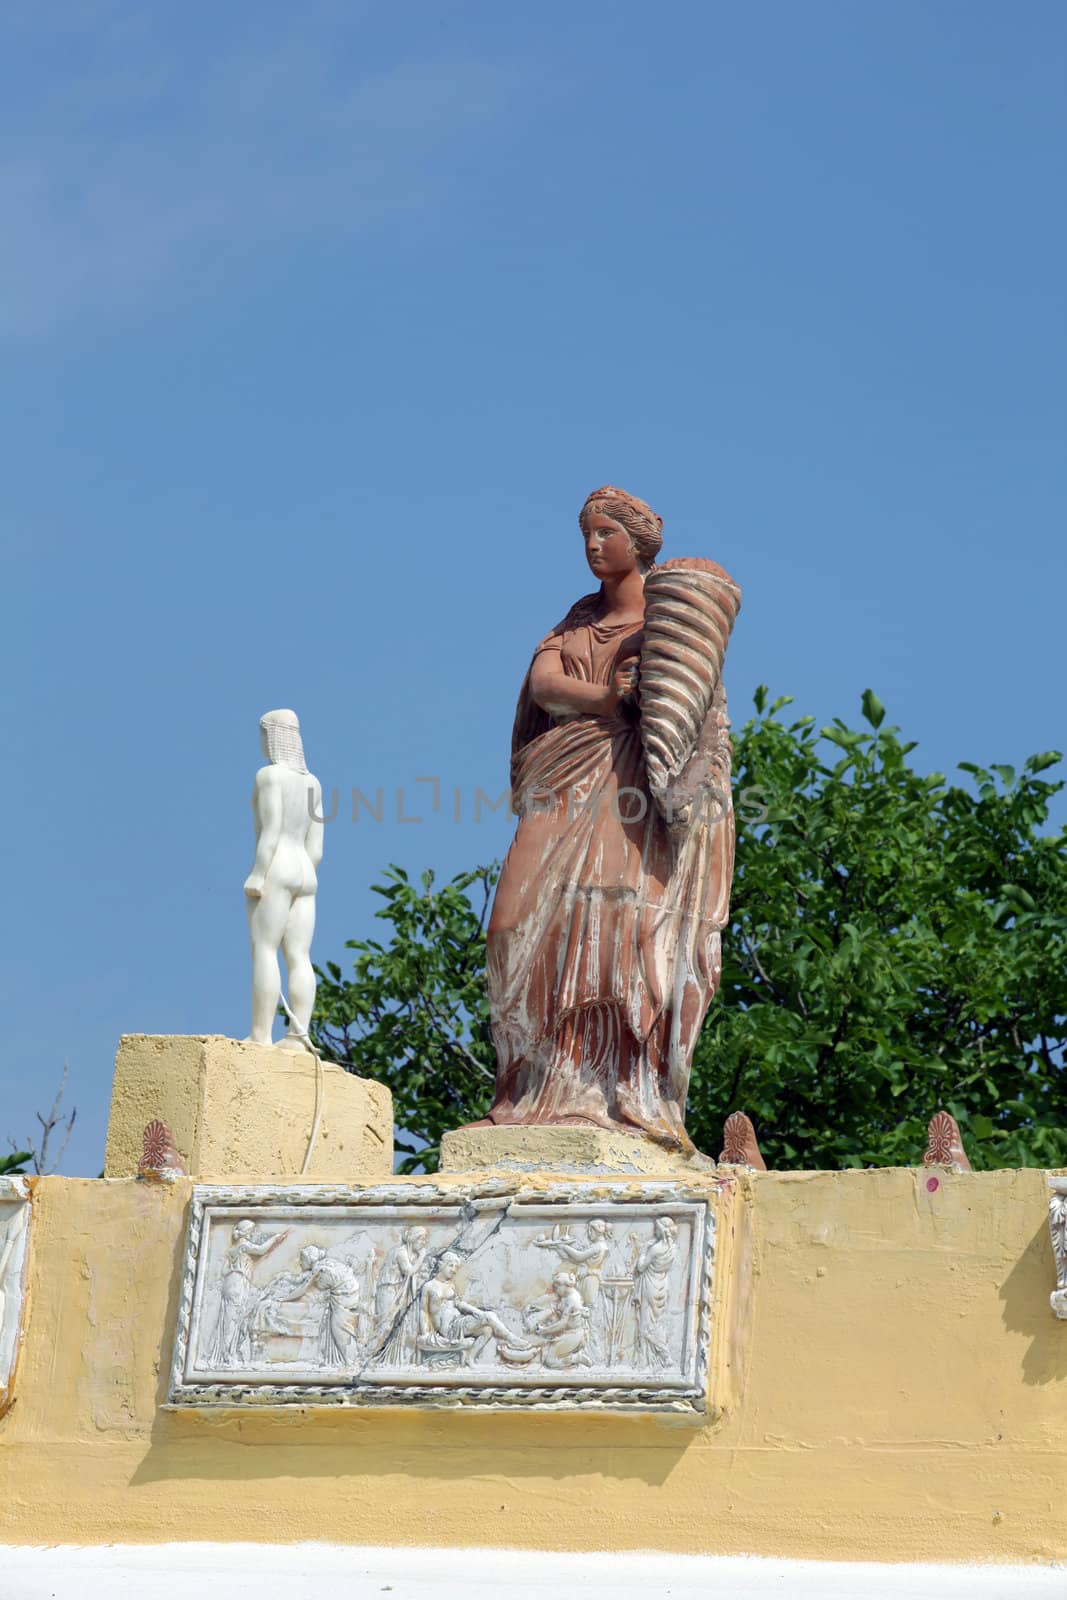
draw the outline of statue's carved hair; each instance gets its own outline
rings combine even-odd
[[[662,520],[647,503],[615,486],[606,485],[590,493],[579,515],[579,525],[584,533],[588,517],[595,513],[610,517],[621,525],[630,536],[639,560],[647,571],[651,569],[662,546]]]
[[[269,761],[303,773],[307,771],[298,718],[294,712],[288,709],[279,709],[265,713],[260,720],[260,729]]]

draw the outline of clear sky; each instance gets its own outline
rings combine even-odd
[[[78,1120],[64,1170],[100,1171],[114,1048],[123,1031],[246,1033],[248,973],[242,883],[251,863],[249,798],[262,710],[295,707],[313,770],[343,793],[321,874],[318,960],[373,929],[370,884],[390,860],[452,872],[503,853],[511,829],[501,815],[472,821],[473,792],[504,789],[513,702],[533,644],[588,587],[575,517],[587,491],[612,480],[647,498],[665,518],[666,555],[711,555],[745,588],[727,675],[735,721],[762,680],[820,717],[853,716],[870,684],[934,769],[1063,745],[1067,212],[1065,202],[1067,11],[1059,0],[715,0],[208,4],[198,0],[9,0],[0,10],[0,251],[5,819],[0,1136],[24,1134],[68,1061]],[[384,822],[350,821],[351,787],[384,791]]]

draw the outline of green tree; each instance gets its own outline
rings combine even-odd
[[[695,1058],[689,1124],[698,1145],[713,1150],[725,1114],[742,1107],[754,1118],[768,1162],[785,1168],[912,1164],[923,1152],[927,1119],[941,1107],[957,1117],[975,1167],[1067,1162],[1067,832],[1041,834],[1057,784],[1040,775],[1060,758],[1055,751],[1031,757],[1021,771],[965,765],[967,787],[913,769],[910,752],[871,691],[863,695],[863,732],[837,721],[819,731],[810,716],[786,723],[779,718],[789,699],[767,705],[767,690],[756,693],[757,715],[737,737],[738,857],[732,922],[725,934],[722,985],[701,1034]]]
[[[323,1055],[357,1073],[386,1083],[392,1091],[402,1171],[421,1165],[435,1171],[441,1134],[483,1114],[491,1102],[495,1065],[485,987],[485,925],[497,869],[482,866],[438,887],[430,870],[413,883],[401,868],[390,867],[374,890],[385,902],[376,915],[391,925],[388,942],[370,939],[349,941],[346,947],[354,952],[352,976],[346,979],[333,961],[318,971],[319,985],[310,1032]]]
[[[864,729],[781,718],[789,698],[772,703],[761,688],[754,717],[734,736],[738,847],[731,925],[724,933],[723,981],[696,1048],[687,1121],[698,1146],[716,1155],[726,1114],[744,1108],[753,1118],[769,1165],[802,1168],[915,1163],[924,1149],[926,1121],[941,1107],[958,1117],[974,1166],[1067,1164],[1067,831],[1045,833],[1051,797],[1063,786],[1040,775],[1060,758],[1055,751],[1030,758],[1021,770],[965,764],[963,784],[914,770],[911,752],[870,690],[863,695]],[[322,977],[313,1030],[328,1056],[393,1088],[407,1165],[434,1166],[441,1132],[483,1113],[491,1097],[493,1058],[484,988],[484,925],[495,870],[483,867],[438,889],[430,872],[416,885],[396,868],[379,887],[390,942],[354,941],[355,971],[347,981],[332,963]]]

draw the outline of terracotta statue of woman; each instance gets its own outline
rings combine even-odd
[[[720,974],[720,930],[727,921],[735,839],[729,787],[731,749],[720,667],[741,594],[721,568],[700,559],[655,567],[663,522],[644,502],[612,486],[590,495],[579,516],[587,562],[600,588],[579,600],[537,648],[519,696],[512,746],[513,803],[519,822],[496,892],[488,933],[488,985],[499,1072],[489,1120],[497,1124],[585,1124],[643,1134],[670,1149],[693,1152],[683,1124],[692,1050]]]

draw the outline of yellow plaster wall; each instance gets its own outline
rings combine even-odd
[[[678,1417],[325,1410],[243,1414],[163,1411],[190,1184],[48,1178],[35,1184],[27,1317],[12,1406],[0,1423],[0,1539],[13,1543],[319,1539],[372,1544],[492,1545],[555,1549],[641,1549],[869,1560],[1043,1560],[1067,1558],[1067,1327],[1048,1310],[1053,1277],[1044,1173],[941,1174],[937,1192],[927,1191],[927,1172],[900,1169],[832,1174],[768,1174],[741,1178],[722,1196],[714,1386],[721,1413],[702,1425]]]

